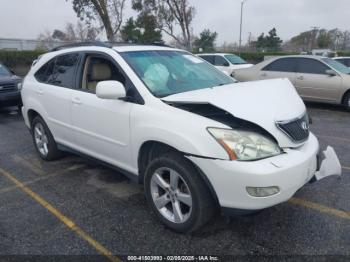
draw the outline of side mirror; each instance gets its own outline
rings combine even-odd
[[[330,69],[328,69],[327,71],[326,69],[326,74],[332,77],[337,75],[337,74],[334,70]]]
[[[121,82],[117,81],[102,81],[98,83],[96,89],[96,96],[102,99],[117,99],[124,98],[126,97],[126,93],[124,85]]]
[[[225,62],[223,65],[223,66],[228,67],[230,66],[229,62]]]

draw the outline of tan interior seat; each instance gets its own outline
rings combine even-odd
[[[88,90],[95,92],[98,82],[106,80],[110,80],[112,75],[111,69],[109,65],[101,63],[96,63],[98,64],[92,64],[92,67],[91,74],[89,77],[87,86]]]

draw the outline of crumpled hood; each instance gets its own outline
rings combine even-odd
[[[255,123],[273,135],[278,142],[280,147],[295,147],[301,145],[294,142],[276,126],[276,121],[283,121],[295,119],[305,114],[306,110],[305,105],[297,93],[294,87],[288,79],[273,79],[271,80],[257,81],[240,83],[199,90],[176,94],[163,98],[163,100],[170,102],[208,103],[224,110],[236,117],[242,119]]]

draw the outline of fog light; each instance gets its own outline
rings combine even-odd
[[[270,186],[272,187],[246,187],[246,189],[249,195],[256,197],[265,197],[274,195],[280,192],[280,191],[279,187],[275,186]]]

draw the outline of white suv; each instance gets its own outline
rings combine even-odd
[[[49,161],[61,157],[61,151],[68,150],[97,159],[115,168],[144,185],[147,201],[159,219],[171,229],[181,232],[193,231],[208,221],[219,207],[228,214],[247,213],[266,208],[288,200],[295,192],[312,179],[341,173],[341,167],[333,149],[328,149],[318,171],[317,158],[319,147],[318,139],[309,131],[306,109],[291,83],[287,79],[244,83],[238,83],[199,58],[182,50],[156,46],[122,46],[82,45],[78,47],[67,47],[46,54],[38,59],[24,80],[22,95],[24,105],[22,110],[26,125],[30,128],[35,146],[41,158]]]

